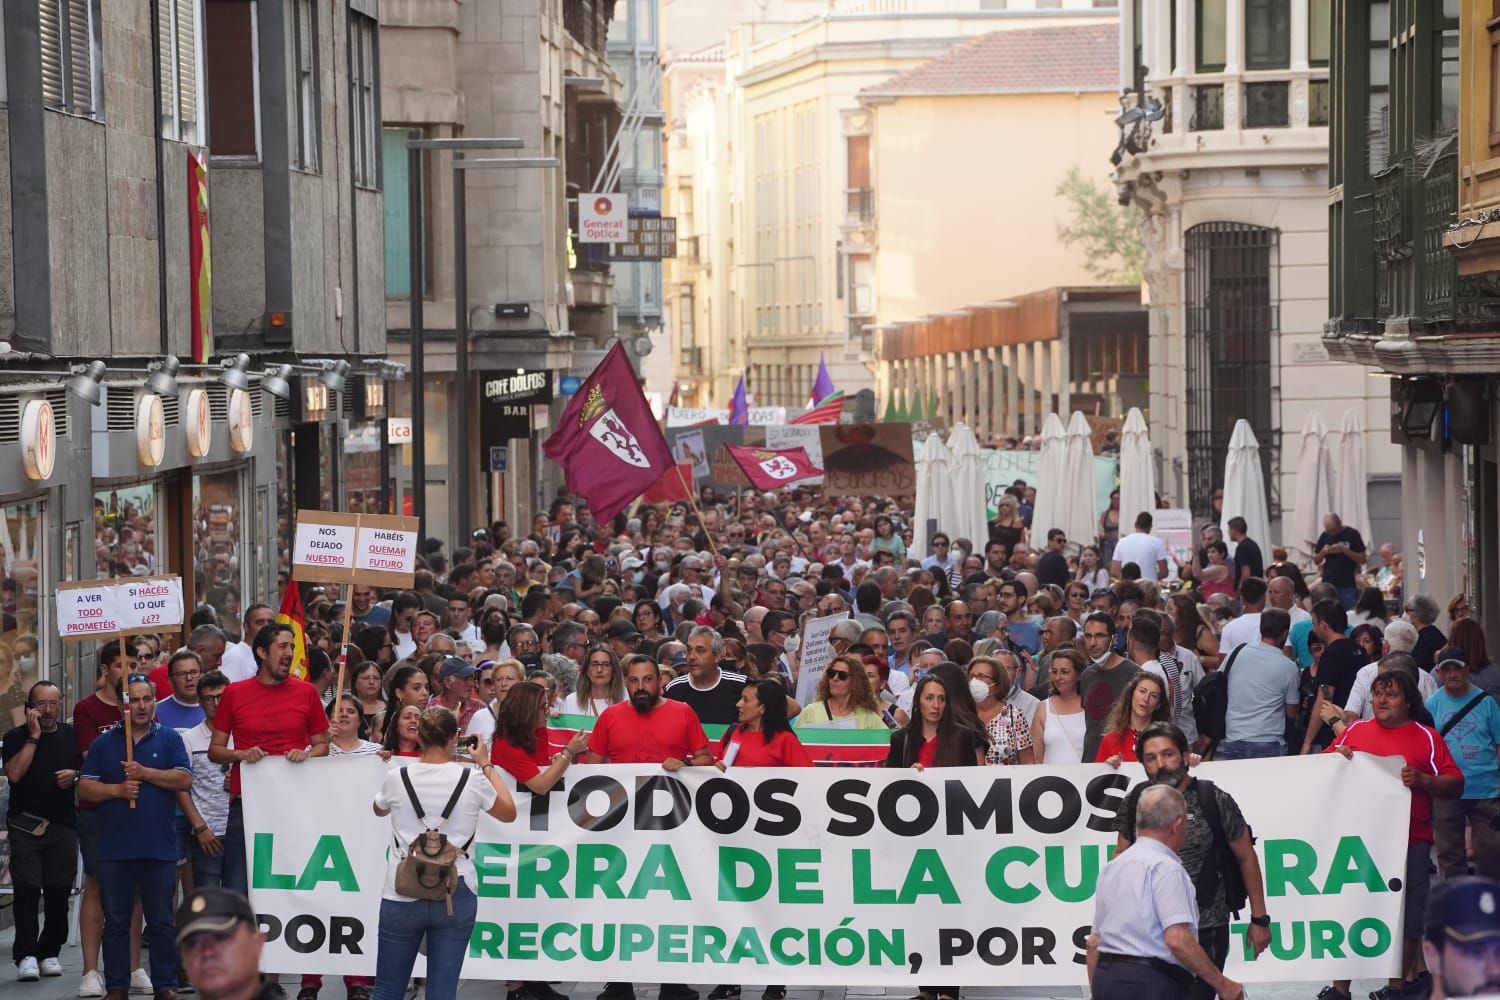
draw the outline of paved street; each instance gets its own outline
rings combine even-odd
[[[15,983],[7,962],[4,977],[0,979],[0,999],[17,1000],[74,1000],[81,966],[76,945],[69,945],[61,955],[66,975],[57,979],[46,979],[34,984]],[[1013,998],[1057,998],[1061,1000],[1078,1000],[1086,995],[1083,991],[1064,988],[1007,989],[996,987],[965,991],[965,996],[980,1000],[1009,1000]],[[843,997],[908,997],[915,991],[897,990],[848,989],[829,987],[821,990],[795,989],[788,992],[789,1000],[839,1000]],[[1256,985],[1247,991],[1256,1000],[1313,1000],[1320,986],[1313,984]],[[461,994],[470,997],[499,997],[499,984],[472,980],[461,988]],[[602,987],[603,983],[578,983],[561,986],[577,1000],[593,1000]],[[1361,1000],[1380,984],[1371,981],[1355,983],[1354,998]],[[343,989],[331,979],[325,991],[326,1000],[342,1000]],[[0,932],[0,947],[8,957],[13,932],[8,928]],[[656,991],[654,987],[637,989],[638,1000],[654,1000]],[[760,987],[746,984],[744,1000],[758,1000]],[[297,988],[291,977],[284,977],[289,998],[295,999]],[[701,993],[706,997],[709,987],[700,985]]]

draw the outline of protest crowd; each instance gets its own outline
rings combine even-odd
[[[1461,597],[1445,604],[1403,585],[1395,551],[1367,552],[1364,540],[1330,512],[1308,571],[1234,519],[1204,524],[1194,556],[1178,564],[1151,532],[1151,512],[1107,511],[1095,539],[1029,533],[1033,485],[1016,483],[983,539],[933,535],[930,552],[911,551],[912,513],[895,500],[794,488],[635,506],[602,523],[579,497],[560,496],[523,532],[499,521],[451,545],[426,540],[411,590],[353,586],[349,636],[338,589],[303,585],[304,621],[285,623],[268,604],[251,603],[235,623],[199,607],[179,649],[150,637],[101,645],[97,691],[71,706],[45,681],[28,691],[25,722],[4,735],[19,981],[59,975],[78,855],[83,872],[80,997],[276,996],[285,988],[315,1000],[325,984],[314,974],[283,986],[257,974],[240,773],[265,758],[382,755],[393,762],[371,808],[390,819],[396,845],[381,905],[376,977],[344,979],[349,1000],[400,1000],[425,935],[427,998],[449,1000],[458,984],[475,911],[472,862],[461,850],[482,812],[506,822],[517,814],[511,787],[544,793],[574,764],[659,764],[664,768],[812,767],[811,736],[830,729],[887,733],[886,766],[913,769],[1139,762],[1148,776],[1119,809],[1117,854],[1100,881],[1088,962],[1096,997],[1241,997],[1243,987],[1223,976],[1232,911],[1248,921],[1254,951],[1266,949],[1272,920],[1251,833],[1256,823],[1227,792],[1192,776],[1198,762],[1359,751],[1401,758],[1411,801],[1402,973],[1371,1000],[1500,992],[1500,700],[1500,670]],[[458,877],[437,895],[412,895],[421,859]],[[508,1000],[561,1000],[553,983],[513,981]],[[823,650],[806,641],[810,624],[833,616]],[[610,982],[599,1000],[634,1000],[632,983]],[[558,751],[546,728],[564,722],[578,732]],[[958,987],[919,984],[922,1000],[958,996]],[[664,1000],[697,1000],[695,987],[664,984]],[[706,1000],[738,1000],[740,985],[716,984]],[[1319,1000],[1349,1000],[1349,982],[1330,983]],[[336,691],[341,646],[347,652],[346,692]],[[127,762],[122,712],[136,743]]]

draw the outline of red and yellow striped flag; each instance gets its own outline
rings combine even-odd
[[[279,624],[290,625],[294,634],[294,654],[290,672],[292,676],[305,680],[308,674],[308,660],[305,637],[305,615],[298,584],[293,580],[288,580],[283,596],[281,607],[276,619]]]

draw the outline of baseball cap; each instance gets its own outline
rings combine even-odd
[[[687,655],[685,651],[673,653],[671,660],[671,664],[674,668],[686,665],[687,661]]]
[[[246,897],[229,889],[213,886],[195,890],[185,898],[176,913],[176,939],[179,944],[194,934],[204,932],[224,934],[232,931],[239,922],[254,928],[258,926],[257,918]]]
[[[1466,652],[1462,648],[1455,646],[1447,646],[1438,652],[1434,660],[1434,670],[1440,669],[1448,663],[1453,662],[1465,667],[1469,666]]]
[[[629,620],[619,619],[609,624],[603,633],[606,639],[639,639],[643,636]]]
[[[444,680],[455,677],[464,678],[471,677],[477,672],[477,668],[461,658],[454,656],[443,659],[438,672],[438,680]]]
[[[1434,942],[1444,939],[1461,944],[1487,939],[1500,939],[1500,882],[1480,876],[1463,876],[1444,881],[1432,887],[1426,913],[1426,938]]]
[[[624,569],[631,570],[645,566],[645,561],[637,556],[631,556],[624,559],[622,563]]]

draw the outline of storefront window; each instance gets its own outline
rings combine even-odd
[[[348,435],[343,439],[345,490],[345,504],[342,509],[354,513],[382,513],[380,505],[381,481],[381,420],[370,420],[351,424]]]
[[[206,604],[216,611],[223,626],[229,631],[238,632],[242,608],[244,526],[241,490],[242,474],[239,470],[193,475],[193,553],[195,606]]]
[[[278,579],[287,579],[290,575],[295,506],[293,498],[291,471],[291,440],[294,432],[286,431],[277,436],[276,467],[278,471],[276,486],[277,495],[276,518],[277,570]]]
[[[163,555],[159,549],[160,538],[157,531],[158,505],[156,486],[152,482],[105,488],[95,492],[95,577],[103,578],[160,573],[159,566]]]
[[[0,506],[0,588],[0,720],[8,727],[24,724],[26,690],[39,676],[42,661],[39,640],[41,624],[42,553],[45,541],[41,502],[31,501]]]

